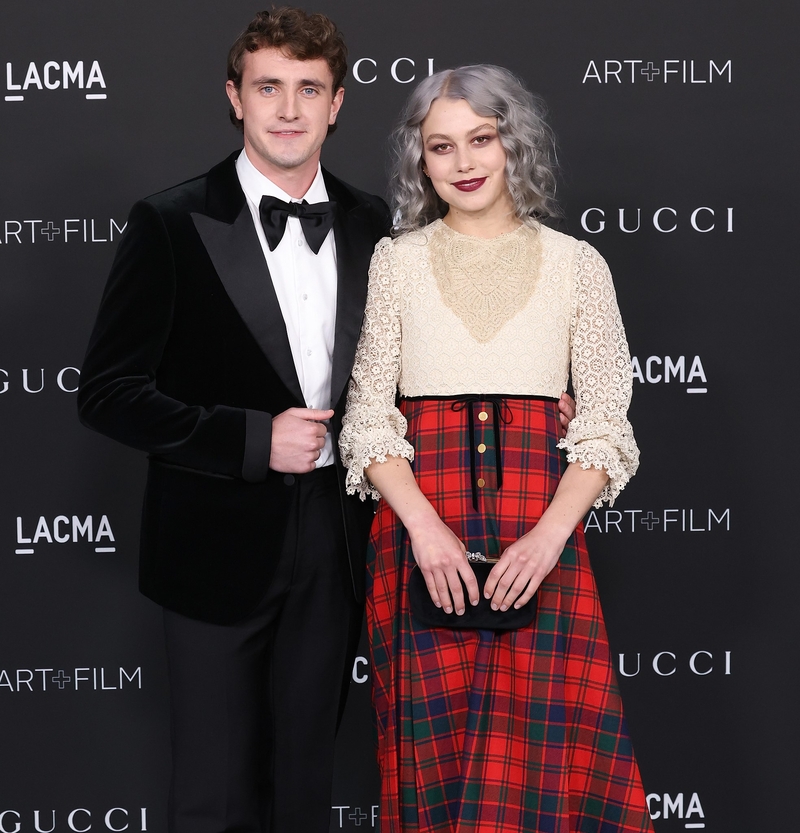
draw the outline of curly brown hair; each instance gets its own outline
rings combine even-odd
[[[259,12],[238,37],[229,51],[227,66],[227,76],[237,89],[241,86],[245,55],[266,48],[278,48],[293,58],[303,61],[321,58],[325,60],[333,76],[333,94],[342,87],[347,68],[347,49],[341,33],[335,23],[321,13],[310,14],[301,9],[290,7],[275,7],[270,11]],[[242,123],[231,107],[230,114],[231,121],[237,128],[242,129]],[[328,135],[336,129],[336,123],[328,126]]]

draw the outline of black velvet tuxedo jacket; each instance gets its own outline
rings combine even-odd
[[[81,421],[98,431],[150,455],[141,531],[140,590],[159,604],[190,617],[223,624],[243,619],[258,603],[268,586],[280,551],[296,478],[269,469],[272,417],[291,407],[305,407],[277,297],[235,168],[237,152],[208,173],[135,204],[112,267],[83,367],[78,399]],[[338,204],[334,230],[337,257],[338,287],[332,378],[333,434],[348,552],[343,555],[342,574],[359,600],[363,595],[364,555],[372,507],[345,493],[336,442],[366,299],[368,265],[376,242],[388,233],[391,218],[384,201],[350,187],[323,171],[329,198]]]

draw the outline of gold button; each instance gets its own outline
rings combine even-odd
[[[478,478],[477,483],[478,487],[482,488],[484,487],[486,482],[483,478]]]
[[[478,419],[481,421],[486,421],[488,418],[488,413],[485,411],[481,411],[478,415]]]
[[[484,443],[480,443],[477,447],[478,452],[481,454],[485,453],[487,447]]]

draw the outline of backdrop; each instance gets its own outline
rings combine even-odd
[[[798,462],[796,360],[797,109],[789,55],[796,53],[797,4],[774,0],[766,7],[738,1],[542,0],[407,0],[403,3],[314,2],[341,25],[351,56],[339,132],[325,145],[324,161],[336,174],[371,192],[385,192],[385,138],[412,84],[434,70],[471,62],[494,62],[512,68],[546,99],[560,141],[562,229],[595,245],[611,264],[634,358],[635,388],[631,416],[642,451],[641,471],[614,507],[588,514],[589,542],[631,727],[657,833],[691,829],[728,833],[796,830],[798,637],[797,546],[792,544]],[[0,833],[163,830],[169,757],[165,668],[159,610],[136,593],[136,566],[144,457],[80,427],[74,399],[84,351],[107,271],[133,201],[204,171],[241,144],[228,119],[224,86],[226,49],[258,8],[241,0],[36,0],[7,0],[0,11],[1,124],[0,259]],[[377,799],[369,706],[369,664],[362,655],[356,663],[339,753],[330,830],[373,829]]]

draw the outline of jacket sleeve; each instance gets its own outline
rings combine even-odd
[[[171,330],[176,288],[175,264],[171,242],[161,215],[151,203],[142,200],[133,207],[107,282],[82,369],[78,399],[79,417],[85,425],[125,444],[198,470],[258,481],[266,479],[271,441],[271,416],[264,412],[219,405],[205,407],[181,402],[157,390],[156,375]]]

